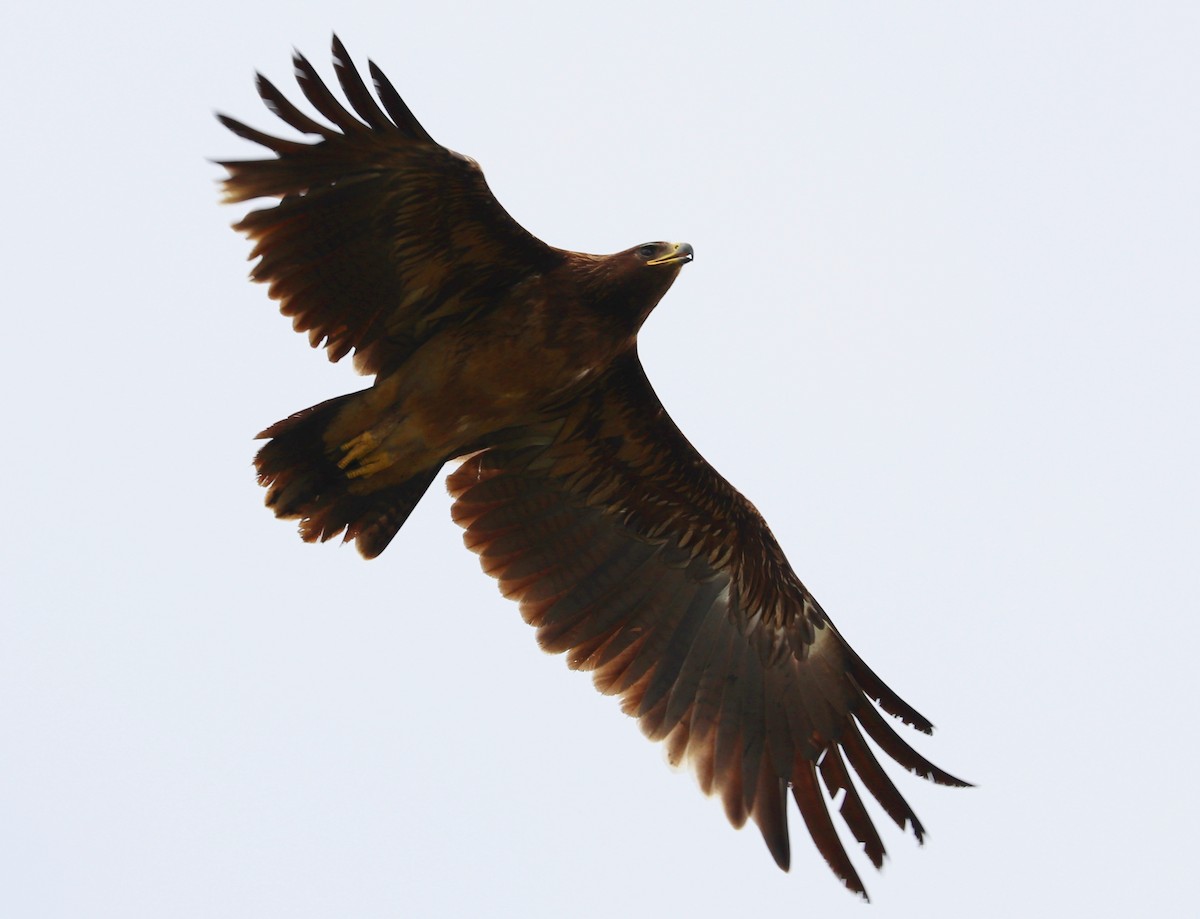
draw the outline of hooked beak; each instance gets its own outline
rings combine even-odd
[[[694,256],[693,247],[687,243],[674,243],[671,248],[662,255],[647,261],[645,265],[683,264],[691,261]]]

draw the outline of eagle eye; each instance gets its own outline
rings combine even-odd
[[[646,244],[639,247],[637,251],[641,258],[648,259],[654,256],[658,250],[657,244]]]

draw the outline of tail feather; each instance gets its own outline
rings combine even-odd
[[[301,538],[308,542],[325,541],[344,533],[344,542],[354,541],[363,557],[374,558],[383,551],[402,526],[439,471],[440,466],[420,472],[402,483],[363,493],[351,492],[348,474],[337,465],[337,454],[326,446],[323,434],[355,392],[312,406],[270,426],[257,436],[268,441],[254,458],[260,484],[268,488],[266,503],[279,518],[298,519]]]

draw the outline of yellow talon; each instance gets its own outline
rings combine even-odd
[[[345,455],[337,462],[338,467],[344,470],[354,464],[358,464],[346,473],[349,478],[356,478],[371,475],[384,469],[391,465],[392,461],[390,454],[379,449],[379,443],[368,430],[340,446]]]
[[[383,451],[380,451],[372,455],[371,459],[365,463],[361,463],[353,469],[347,471],[347,477],[354,478],[372,475],[385,469],[391,465],[392,460],[389,454]]]
[[[344,469],[357,460],[373,452],[379,446],[372,435],[368,430],[340,446],[345,455],[338,462],[338,467]]]

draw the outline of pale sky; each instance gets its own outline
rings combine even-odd
[[[0,628],[0,912],[5,918],[800,915],[914,917],[1191,914],[1197,813],[1195,684],[1200,533],[1200,54],[1200,8],[1193,3],[732,4],[208,3],[192,10],[122,1],[66,11],[43,4],[11,12],[3,68],[7,359],[3,364],[8,502]],[[856,856],[874,903],[864,908],[828,872],[792,810],[793,870],[779,872],[753,827],[739,832],[586,677],[537,649],[533,633],[461,544],[443,487],[435,487],[385,554],[371,563],[339,545],[308,546],[264,508],[251,468],[254,432],[302,407],[368,384],[306,345],[247,274],[249,244],[227,228],[244,210],[217,205],[215,159],[256,155],[212,118],[215,109],[273,129],[252,85],[258,69],[297,99],[288,55],[299,47],[328,78],[332,30],[360,63],[377,61],[436,140],[479,160],[497,197],[530,231],[556,246],[604,253],[656,238],[690,241],[697,254],[643,330],[641,356],[665,405],[695,446],[761,509],[800,575],[870,667],[939,727],[914,745],[977,789],[943,789],[889,770],[930,832],[922,848],[879,815],[890,857],[881,876]]]

